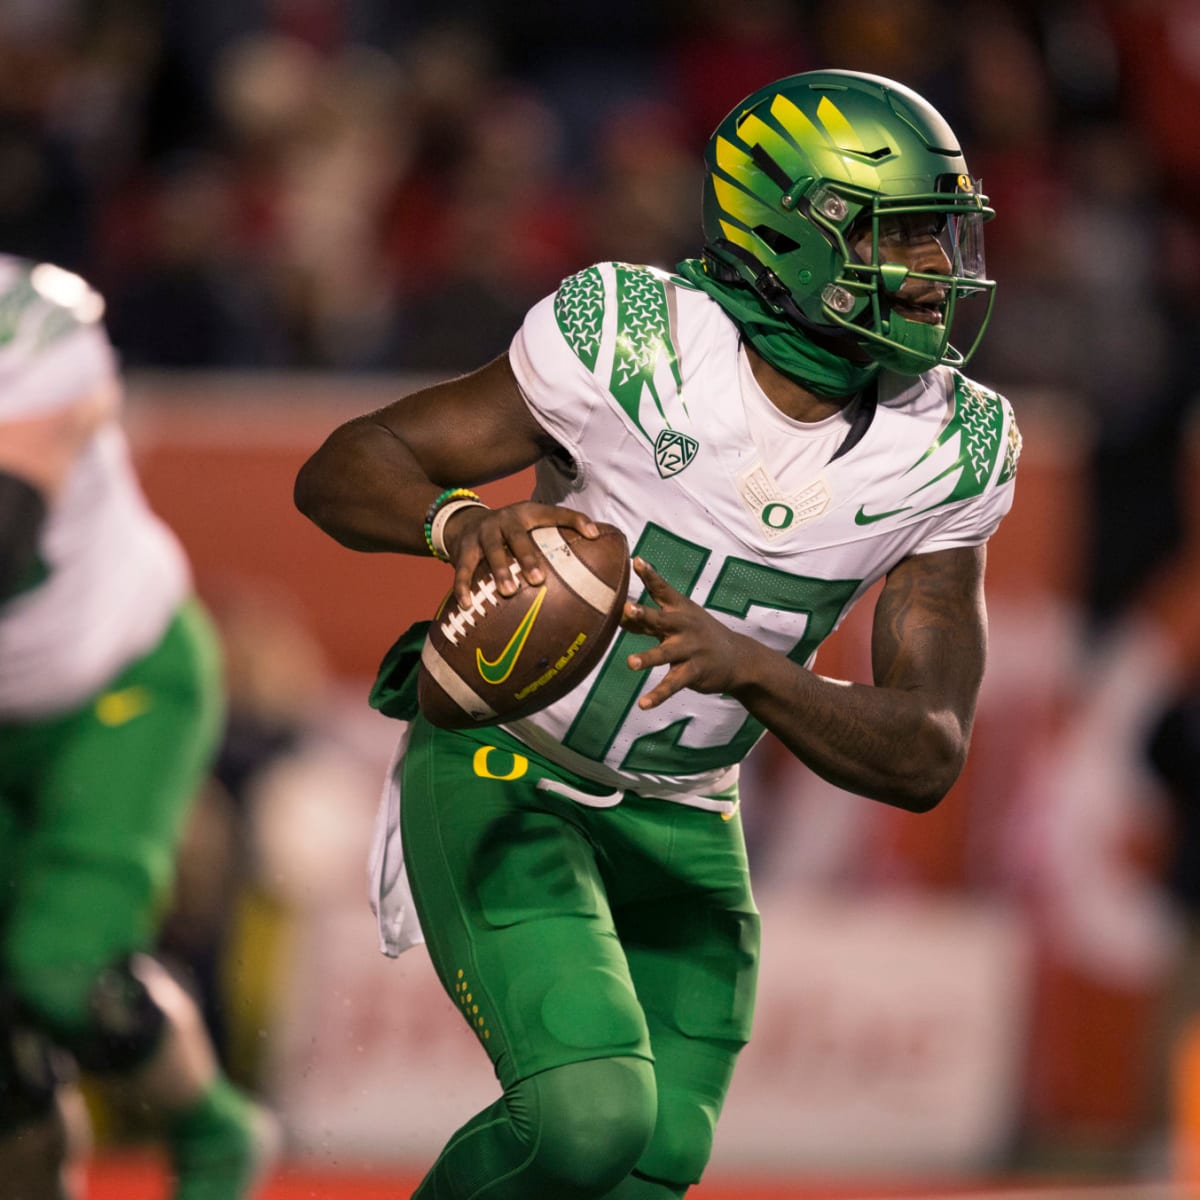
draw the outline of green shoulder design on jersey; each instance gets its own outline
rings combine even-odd
[[[1023,440],[1014,414],[1010,419],[1004,462],[997,480],[998,485],[1006,483],[1015,477],[1016,472],[1022,448]]]
[[[0,347],[6,346],[14,340],[26,311],[37,298],[37,294],[28,271],[23,271],[12,281],[12,285],[0,295]]]
[[[643,390],[648,391],[661,417],[670,425],[653,379],[659,363],[665,355],[678,391],[682,391],[682,378],[672,334],[672,325],[665,280],[647,268],[614,263],[617,282],[618,326],[612,374],[609,386],[610,392],[642,432],[653,442],[642,423],[639,412]]]
[[[998,394],[954,371],[954,390],[949,417],[933,443],[906,474],[913,471],[955,438],[959,438],[959,452],[957,458],[936,476],[920,485],[911,495],[915,495],[954,472],[958,476],[950,493],[924,511],[965,500],[982,494],[994,474],[1000,451],[1003,445],[1004,404]],[[1012,465],[1015,472],[1015,455]]]
[[[31,338],[27,344],[34,355],[39,354],[65,334],[79,327],[82,323],[76,311],[66,305],[47,299],[34,283],[32,270],[23,270],[13,280],[10,287],[0,295],[0,350],[10,345],[16,338],[24,321],[31,320]]]
[[[578,358],[589,371],[594,371],[599,352],[605,308],[605,290],[599,269],[591,267],[564,280],[555,296],[554,306],[555,316],[562,335]]]
[[[642,393],[648,392],[662,420],[671,426],[655,383],[655,373],[664,356],[668,362],[678,391],[682,391],[682,380],[673,333],[673,322],[666,281],[650,268],[614,262],[616,285],[617,329],[609,391],[651,444],[654,440],[641,421]],[[555,296],[554,311],[560,332],[581,363],[591,372],[596,372],[606,309],[606,292],[600,269],[593,266],[564,280]]]

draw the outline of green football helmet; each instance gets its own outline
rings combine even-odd
[[[961,366],[977,348],[990,317],[995,284],[985,276],[982,224],[995,214],[969,172],[952,130],[932,106],[907,87],[885,78],[856,72],[829,70],[793,75],[759,90],[734,109],[718,127],[707,146],[702,218],[708,271],[718,280],[749,285],[771,310],[832,347],[858,346],[873,362],[913,376],[942,363]],[[914,220],[937,235],[950,266],[948,275],[920,272],[880,258],[880,230],[896,226],[895,218]],[[938,323],[906,318],[892,306],[895,296],[910,278],[943,290]],[[951,345],[950,336],[960,298],[983,292],[988,302],[978,329],[965,354]],[[860,256],[852,247],[869,228],[871,253]]]

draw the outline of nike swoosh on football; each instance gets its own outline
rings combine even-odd
[[[117,727],[125,724],[149,710],[152,705],[152,695],[149,689],[142,686],[132,686],[127,688],[102,694],[96,701],[94,710],[97,718],[102,724],[111,727]]]
[[[906,506],[893,510],[868,514],[861,505],[854,517],[856,525],[866,525],[908,511],[912,506]]]
[[[531,630],[536,620],[546,593],[546,587],[542,586],[535,600],[499,656],[494,660],[487,660],[480,649],[476,649],[477,667],[482,678],[491,685],[498,685],[506,680],[516,665]]]

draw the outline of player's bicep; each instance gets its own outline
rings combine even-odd
[[[983,588],[986,548],[980,545],[913,556],[899,563],[889,574],[875,610],[872,640],[872,658],[875,683],[879,686],[922,692],[927,698],[931,710],[952,712],[964,728],[969,728],[983,674],[987,645],[986,612]]]
[[[512,474],[557,451],[556,443],[531,414],[505,354],[467,375],[422,389],[360,419],[388,431],[408,448],[432,480],[449,484],[477,484]]]

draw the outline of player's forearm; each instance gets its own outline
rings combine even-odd
[[[743,660],[742,680],[730,692],[798,758],[819,775],[840,788],[915,812],[928,811],[942,799],[963,769],[970,732],[952,712],[935,710],[919,692],[843,682],[818,675],[755,643]]]
[[[300,469],[293,490],[297,509],[338,542],[351,549],[374,552],[428,553],[424,535],[424,513],[441,488],[428,477],[404,442],[367,416],[340,426]]]
[[[25,480],[51,501],[62,491],[74,465],[101,425],[115,414],[118,402],[118,392],[115,384],[98,386],[70,403],[30,416],[7,420],[0,424],[0,471]]]

